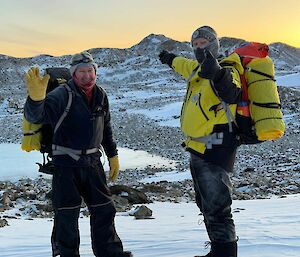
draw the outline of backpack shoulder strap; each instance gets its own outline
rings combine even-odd
[[[68,93],[68,100],[67,105],[63,113],[59,119],[54,129],[54,135],[62,123],[63,121],[66,117],[67,116],[71,106],[72,105],[73,93],[69,85],[67,84],[62,84],[62,86],[63,86],[67,89]]]
[[[97,86],[97,87],[101,93],[102,95],[101,104],[100,102],[101,108],[103,108],[105,99],[106,94],[107,95],[105,90],[100,86]]]
[[[196,73],[198,69],[200,66],[201,65],[197,65],[192,72],[187,80],[187,84],[189,84],[191,80]]]

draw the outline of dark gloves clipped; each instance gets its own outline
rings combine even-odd
[[[211,80],[215,82],[219,80],[222,76],[222,69],[218,62],[209,50],[205,49],[204,52],[205,57],[202,63],[201,64],[201,71],[199,72],[199,76],[203,78]]]
[[[164,50],[159,54],[159,58],[162,64],[168,64],[172,69],[172,63],[174,58],[177,57],[176,55],[165,50]]]

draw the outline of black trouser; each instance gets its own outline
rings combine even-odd
[[[79,237],[78,220],[82,198],[83,198],[90,212],[90,219],[92,246],[95,256],[102,257],[120,256],[123,251],[123,247],[121,241],[116,232],[114,224],[114,219],[116,210],[112,201],[110,192],[107,186],[105,173],[100,162],[92,167],[63,167],[57,166],[54,174],[52,183],[54,216],[54,225],[52,235],[52,242],[53,256],[59,255],[64,257],[79,256]]]
[[[229,173],[219,166],[207,162],[195,155],[191,154],[190,166],[196,195],[196,202],[198,206],[203,214],[207,232],[209,237],[212,242],[231,242],[236,241],[235,227],[231,212],[232,196],[231,198],[232,188],[229,176]]]

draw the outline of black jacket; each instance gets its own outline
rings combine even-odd
[[[107,95],[103,89],[95,86],[92,102],[90,106],[85,95],[75,84],[71,79],[68,83],[73,93],[72,105],[68,114],[58,129],[53,138],[53,144],[79,150],[89,149],[102,146],[109,158],[117,155],[116,143],[113,138],[110,117],[109,105]],[[42,101],[34,101],[28,96],[24,109],[24,113],[27,120],[32,123],[41,124],[50,124],[53,129],[66,108],[68,99],[68,92],[64,86],[60,86],[55,89],[46,95],[46,98]],[[53,163],[62,166],[77,166],[82,167],[89,166],[100,158],[101,152],[88,155],[82,155],[80,159],[76,161],[67,155],[63,155],[53,156]]]

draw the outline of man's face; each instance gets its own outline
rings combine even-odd
[[[192,42],[192,46],[194,50],[198,48],[204,49],[204,48],[208,46],[210,42],[208,42],[210,41],[204,38],[198,38],[196,39]]]
[[[85,67],[80,67],[76,69],[75,74],[75,75],[77,79],[81,85],[88,85],[96,79],[96,74],[95,69],[91,66],[83,66]]]

